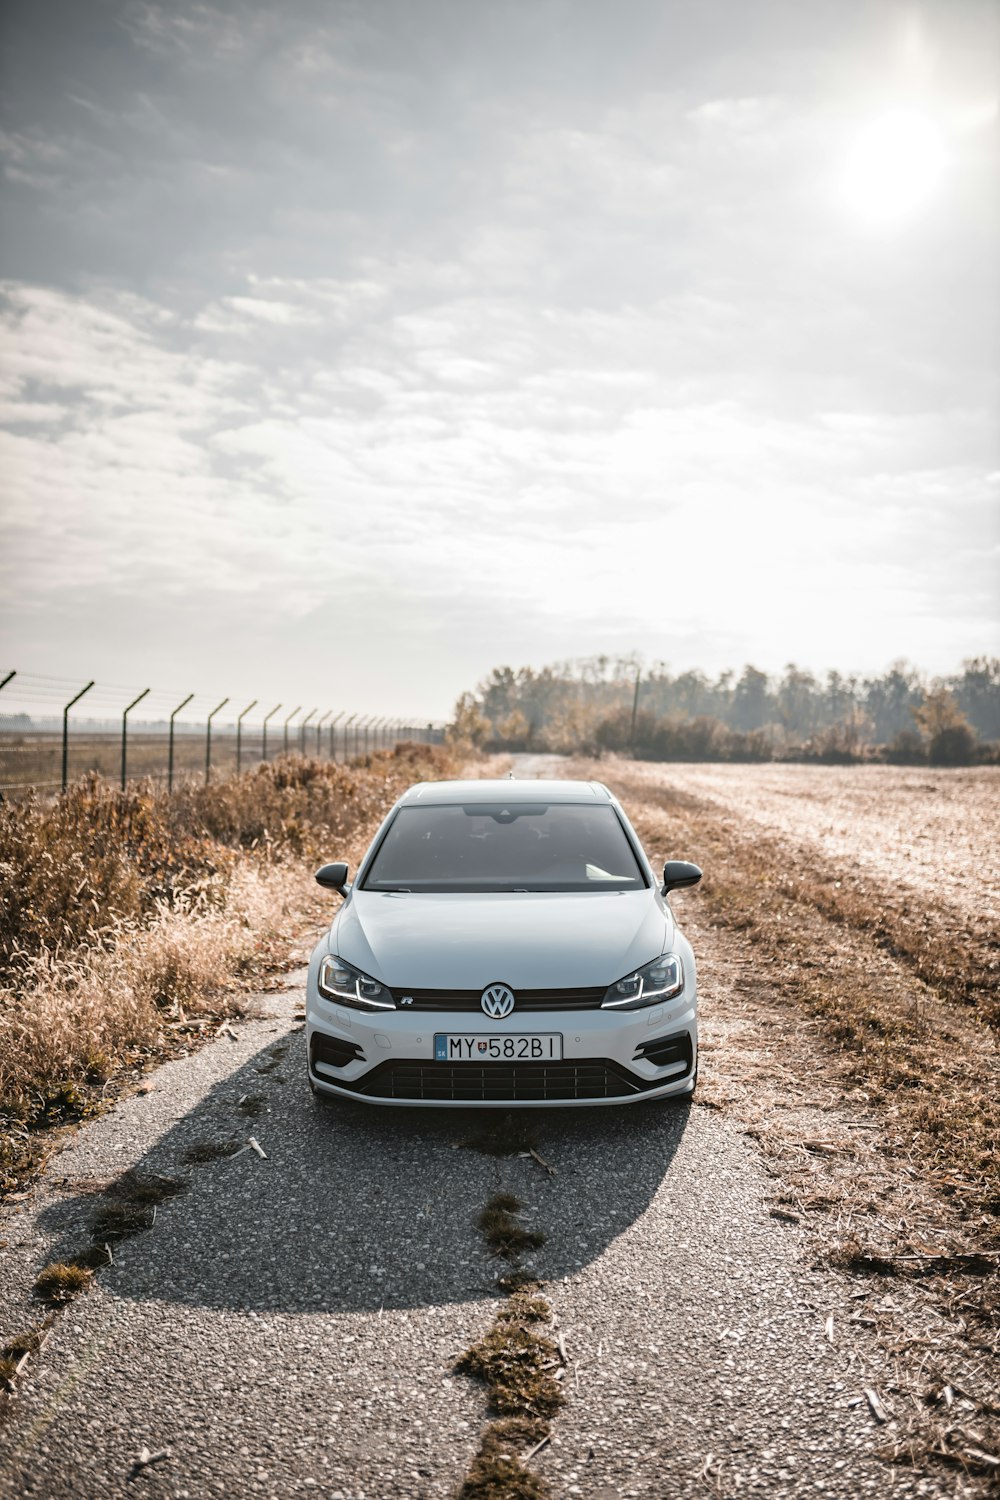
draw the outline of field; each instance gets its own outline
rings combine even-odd
[[[631,774],[726,808],[768,832],[868,874],[888,888],[911,888],[930,904],[950,906],[965,916],[981,913],[996,927],[1000,924],[1000,772],[996,767],[946,770],[869,765],[834,767],[799,764],[719,765],[633,766]]]

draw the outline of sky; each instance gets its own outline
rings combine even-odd
[[[368,712],[438,719],[490,669],[630,650],[673,667],[880,671],[901,656],[930,673],[950,673],[966,656],[1000,652],[1000,7],[973,0],[906,6],[863,0],[356,0],[197,0],[5,0],[0,11],[0,669],[225,694],[314,700]]]

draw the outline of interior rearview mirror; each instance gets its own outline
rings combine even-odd
[[[315,879],[321,886],[335,890],[345,895],[347,894],[347,887],[349,868],[347,862],[336,862],[323,865],[315,874]]]

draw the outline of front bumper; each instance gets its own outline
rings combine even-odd
[[[509,1108],[527,1105],[547,1107],[624,1103],[690,1093],[697,1062],[697,1018],[694,998],[683,993],[668,1003],[633,1012],[552,1010],[515,1013],[499,1022],[469,1013],[389,1011],[374,1013],[351,1010],[322,998],[310,984],[307,1011],[307,1037],[310,1082],[317,1090],[378,1104]],[[505,1032],[562,1034],[562,1060],[557,1062],[434,1062],[434,1035],[445,1031],[497,1036]]]

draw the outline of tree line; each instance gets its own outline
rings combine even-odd
[[[1000,658],[969,658],[954,675],[930,679],[902,660],[879,676],[844,675],[832,669],[821,678],[791,662],[776,676],[750,665],[712,677],[696,669],[673,675],[662,662],[645,670],[636,655],[598,656],[535,669],[500,667],[456,703],[451,735],[490,749],[599,753],[606,749],[657,760],[731,760],[816,759],[835,763],[877,758],[898,763],[959,765],[1000,759]]]

